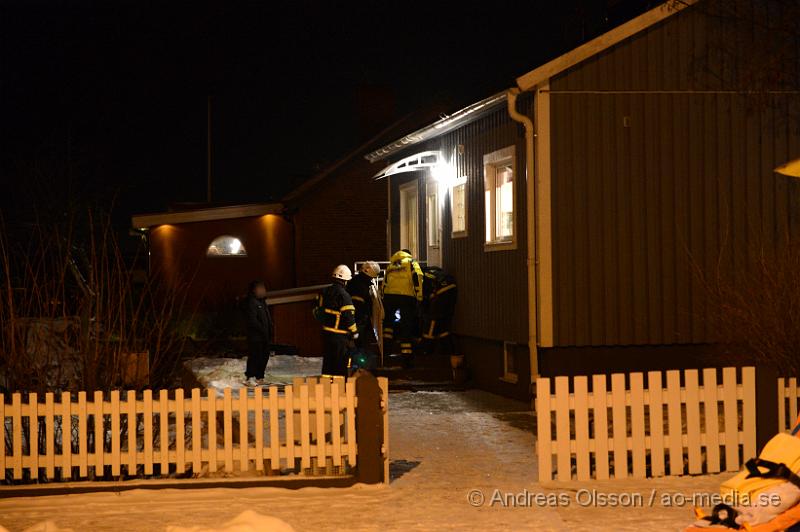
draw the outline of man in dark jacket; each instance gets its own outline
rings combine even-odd
[[[350,269],[345,265],[338,265],[332,273],[332,284],[323,290],[319,296],[317,306],[314,312],[316,319],[322,324],[323,358],[322,374],[346,376],[348,372],[349,350],[352,340],[358,338],[357,327],[355,321],[355,309],[351,297],[345,289],[345,285],[352,277]]]
[[[263,281],[257,280],[250,284],[245,310],[247,319],[247,340],[249,350],[245,375],[247,386],[255,386],[263,383],[265,372],[269,359],[273,324],[266,301],[266,288]]]
[[[367,261],[362,265],[361,270],[347,283],[346,290],[350,294],[355,310],[355,318],[359,337],[356,341],[356,347],[371,351],[377,343],[373,327],[373,306],[377,291],[375,280],[381,271],[379,265],[373,261]]]

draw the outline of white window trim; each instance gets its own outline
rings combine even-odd
[[[467,175],[459,177],[454,181],[450,188],[449,194],[450,198],[450,211],[451,233],[451,238],[454,239],[468,237],[468,221],[469,203],[468,199],[469,187]],[[458,186],[464,186],[464,231],[453,231],[454,212],[453,189]]]
[[[433,249],[439,249],[441,246],[441,210],[439,200],[439,191],[435,187],[434,190],[426,193],[426,225],[425,229],[426,233],[426,246]],[[430,241],[430,228],[431,218],[430,199],[433,198],[434,208],[436,219],[435,233],[436,243],[432,244]]]
[[[495,167],[506,164],[511,164],[513,180],[512,182],[513,192],[513,199],[512,236],[511,240],[500,240],[487,242],[485,239],[485,226],[484,229],[484,252],[500,251],[517,249],[517,243],[518,231],[517,224],[518,178],[516,160],[516,146],[511,145],[483,156],[484,172],[484,191],[487,191],[487,172],[493,171]],[[494,182],[491,188],[492,194],[492,208],[494,212],[496,206]],[[493,211],[492,215],[492,220],[496,220],[496,215]],[[484,212],[484,226],[486,223],[486,217]],[[484,199],[484,211],[486,210],[486,203]]]
[[[513,342],[504,341],[503,346],[503,375],[500,380],[508,383],[515,384],[517,383],[519,378],[518,373],[513,373],[509,371],[508,362],[508,357],[513,356],[514,350],[517,344]]]
[[[413,181],[399,186],[399,208],[400,214],[399,239],[401,248],[406,248],[412,251],[412,255],[416,257],[419,256],[420,234],[420,222],[419,189],[418,180]],[[403,243],[403,224],[405,224],[403,206],[403,199],[407,191],[413,189],[417,204],[415,209],[416,215],[415,227],[416,231],[414,246],[407,242]],[[418,249],[413,249],[415,247]]]

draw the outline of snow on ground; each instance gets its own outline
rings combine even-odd
[[[247,357],[235,358],[199,357],[186,362],[185,366],[197,379],[205,387],[210,387],[221,389],[228,387],[236,389],[241,388],[243,384]],[[272,355],[269,360],[265,376],[266,384],[290,384],[293,377],[300,377],[321,374],[322,357],[303,357],[287,355]]]
[[[225,529],[235,517],[247,510],[282,520],[296,531],[461,530],[610,530],[625,531],[680,530],[692,521],[692,506],[674,494],[714,494],[724,476],[714,476],[596,482],[536,483],[537,463],[534,451],[533,418],[526,405],[479,391],[460,392],[397,392],[390,395],[390,452],[393,476],[390,486],[357,486],[341,489],[306,488],[295,491],[277,488],[162,490],[137,490],[119,493],[101,493],[0,500],[0,523],[13,532],[50,520],[55,526],[77,530],[161,531],[187,526],[189,530]],[[621,499],[642,498],[640,507],[603,507],[602,497],[608,498],[614,493]],[[550,496],[563,503],[560,507],[544,504],[537,498]],[[495,500],[510,493],[505,506]],[[665,505],[669,500],[678,504],[672,508]]]

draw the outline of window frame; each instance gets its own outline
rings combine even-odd
[[[211,240],[206,247],[205,254],[206,258],[214,259],[237,258],[247,258],[248,254],[247,247],[242,238],[229,234],[221,234],[211,239]],[[210,254],[209,250],[214,243],[222,239],[236,239],[240,244],[242,253],[233,254],[229,253]]]
[[[409,249],[415,257],[419,257],[420,235],[420,207],[419,184],[417,180],[413,180],[398,187],[399,203],[399,235],[400,248]],[[408,242],[403,242],[405,234],[409,232],[408,228],[403,229],[406,222],[404,206],[408,192],[413,189],[413,195],[416,201],[415,209],[415,213],[414,229],[416,233],[413,246]]]
[[[455,239],[468,237],[468,213],[469,209],[468,194],[468,176],[462,176],[454,181],[450,187],[449,195],[450,197],[450,211],[451,233],[451,238]],[[455,213],[454,190],[458,187],[463,187],[463,207],[464,229],[459,231],[455,231]]]
[[[517,225],[518,198],[516,152],[516,145],[511,145],[484,155],[483,159],[484,177],[484,251],[497,251],[517,249],[518,230]],[[512,175],[511,179],[512,189],[512,215],[511,230],[512,234],[510,239],[497,239],[497,211],[498,203],[496,181],[497,168],[505,166],[510,166]],[[490,196],[490,202],[485,201],[487,192]],[[491,236],[490,240],[486,239],[487,231]],[[491,208],[491,213],[487,212],[487,208]],[[486,227],[489,220],[490,227]]]
[[[439,193],[438,188],[434,187],[432,191],[426,191],[426,246],[435,249],[440,249],[441,245],[441,216],[439,200]],[[435,227],[432,227],[431,220],[432,213],[435,221]],[[432,228],[435,240],[432,243],[431,234]],[[431,199],[433,199],[433,209],[431,209]]]

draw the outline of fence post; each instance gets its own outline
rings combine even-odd
[[[357,463],[357,477],[359,482],[370,484],[380,483],[384,481],[383,461],[382,456],[383,434],[383,418],[380,404],[382,391],[376,378],[370,374],[362,374],[356,380],[356,388],[357,404],[356,415]]]
[[[765,444],[778,432],[779,421],[778,416],[778,375],[774,368],[761,366],[756,368],[756,448],[759,453]],[[747,460],[752,457],[743,457]]]

